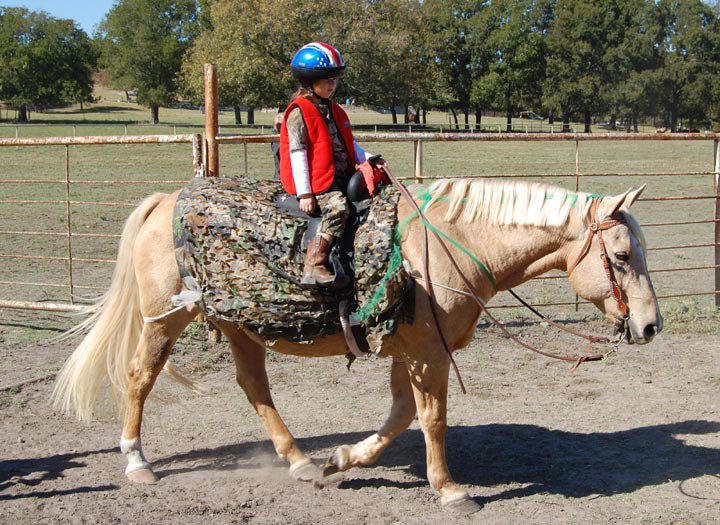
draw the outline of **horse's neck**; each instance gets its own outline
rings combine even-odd
[[[553,269],[563,268],[566,263],[566,253],[564,249],[568,240],[558,228],[549,229],[531,226],[500,226],[494,225],[489,228],[496,230],[497,242],[491,247],[486,247],[483,251],[483,256],[487,258],[494,272],[494,276],[498,289],[503,290],[516,286],[530,279]]]
[[[534,277],[553,269],[565,269],[568,257],[568,253],[581,230],[581,221],[572,218],[568,224],[562,227],[514,226],[487,224],[480,221],[470,224],[459,221],[448,223],[440,216],[435,216],[433,221],[438,227],[453,230],[461,243],[482,262],[491,274],[499,290],[504,290],[520,284]]]

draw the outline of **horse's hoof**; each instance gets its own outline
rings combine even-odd
[[[321,471],[310,459],[291,466],[289,470],[290,476],[294,479],[302,481],[313,481],[319,479],[321,476]]]
[[[128,479],[136,483],[146,484],[151,485],[157,483],[159,478],[156,475],[150,468],[144,468],[139,470],[134,471],[127,474]]]
[[[326,462],[323,467],[323,476],[327,477],[348,469],[350,461],[349,455],[350,451],[350,447],[344,445],[337,448],[331,457]]]
[[[322,471],[323,478],[324,477],[328,477],[334,474],[336,474],[340,472],[338,466],[332,463],[332,458],[330,458],[324,465]]]
[[[442,503],[443,509],[457,515],[467,516],[475,513],[481,510],[482,506],[475,502],[473,499],[466,495],[465,496]]]

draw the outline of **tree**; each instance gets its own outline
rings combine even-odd
[[[606,90],[611,87],[612,76],[606,64],[606,55],[609,50],[619,45],[624,27],[619,11],[617,1],[608,2],[600,0],[558,0],[555,11],[555,19],[548,33],[547,40],[548,49],[547,72],[547,81],[544,86],[544,99],[547,106],[563,115],[564,130],[568,130],[570,114],[582,113],[585,123],[585,133],[591,132],[591,115],[603,113],[608,109],[608,98],[603,96]]]
[[[98,36],[102,49],[102,65],[109,71],[112,85],[121,89],[137,89],[139,102],[151,109],[151,117],[154,124],[159,123],[159,107],[174,102],[176,91],[176,78],[182,63],[182,58],[200,29],[199,12],[200,0],[119,0],[107,15],[100,25]]]
[[[651,79],[657,87],[658,109],[667,115],[671,130],[675,131],[682,116],[698,119],[706,117],[708,109],[712,107],[716,91],[715,87],[720,57],[718,18],[710,7],[699,0],[658,0],[656,11],[661,32],[657,44],[661,59],[661,65],[651,73]]]
[[[465,127],[469,129],[469,114],[471,107],[471,99],[474,80],[485,72],[487,64],[479,55],[484,35],[478,33],[478,18],[491,2],[478,0],[427,0],[422,4],[426,12],[432,45],[433,66],[438,70],[436,77],[441,81],[442,93],[449,99],[448,104],[455,118],[456,127],[458,127],[456,109],[459,108],[465,116]]]
[[[209,28],[204,28],[184,60],[180,78],[185,92],[197,100],[201,99],[203,62],[212,62],[218,65],[218,84],[221,103],[254,107],[284,107],[295,84],[290,73],[289,64],[296,51],[306,43],[317,40],[329,42],[338,47],[350,61],[342,46],[354,24],[359,22],[360,3],[352,0],[340,0],[332,3],[301,0],[290,2],[278,0],[217,0],[211,3]]]
[[[397,123],[396,107],[401,103],[405,108],[406,118],[409,104],[424,105],[429,79],[427,72],[428,62],[421,36],[422,19],[420,13],[421,4],[416,0],[387,0],[383,2],[369,3],[362,12],[362,23],[355,24],[347,36],[345,49],[350,64],[346,82],[348,92],[364,104],[391,108],[393,124]]]
[[[32,12],[22,8],[0,8],[0,61],[3,65],[0,69],[0,99],[18,107],[18,120],[25,123],[28,119],[28,106],[46,106],[72,102],[92,101],[92,75],[97,59],[96,53],[85,32],[78,28],[72,20],[55,19],[42,12]]]
[[[488,62],[487,73],[476,80],[473,93],[474,100],[479,104],[494,104],[505,109],[506,115],[506,131],[512,131],[512,118],[516,107],[520,105],[528,109],[540,110],[541,96],[545,72],[545,35],[552,19],[553,3],[549,1],[523,0],[494,0],[485,12],[481,24],[486,28],[487,38],[483,38],[484,50],[483,56],[487,57]]]

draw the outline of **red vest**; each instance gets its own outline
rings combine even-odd
[[[289,115],[294,108],[299,107],[305,123],[310,143],[306,145],[311,187],[313,193],[318,194],[327,190],[332,184],[334,177],[334,156],[332,140],[327,123],[313,102],[303,97],[299,97],[292,101],[285,111],[283,124],[280,135],[280,176],[284,189],[290,194],[296,194],[290,158],[290,148],[286,122]],[[353,134],[347,114],[339,105],[331,102],[330,106],[333,118],[348,158],[348,170],[354,173],[356,164]]]

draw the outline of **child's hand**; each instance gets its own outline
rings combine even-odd
[[[309,196],[304,196],[299,199],[299,206],[302,211],[310,215],[314,213],[317,206],[317,204],[314,194]]]

